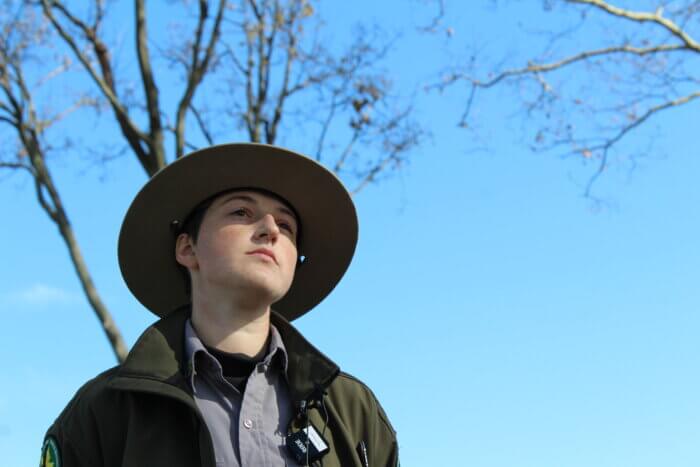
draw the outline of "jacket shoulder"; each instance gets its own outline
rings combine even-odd
[[[328,389],[329,395],[336,404],[347,411],[355,413],[359,411],[364,412],[364,416],[370,416],[375,415],[380,423],[394,436],[395,431],[381,405],[373,392],[364,382],[352,375],[341,370],[338,375]]]
[[[75,394],[47,431],[45,439],[50,439],[56,444],[65,465],[73,465],[80,466],[93,464],[93,460],[88,458],[90,451],[86,453],[84,449],[80,449],[80,445],[87,445],[98,441],[94,438],[99,435],[96,426],[96,406],[106,407],[110,405],[108,399],[112,390],[107,386],[119,367],[113,367],[85,383]]]
[[[107,370],[88,381],[78,389],[73,397],[58,417],[55,423],[66,423],[76,416],[82,415],[86,410],[90,410],[95,403],[105,396],[105,393],[109,391],[108,384],[116,373],[119,367],[117,366]]]

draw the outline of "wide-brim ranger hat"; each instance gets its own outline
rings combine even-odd
[[[303,241],[298,252],[305,259],[297,267],[290,290],[271,307],[289,320],[298,318],[322,301],[335,287],[349,266],[357,244],[358,226],[356,211],[350,195],[336,176],[314,160],[285,149],[265,144],[242,143],[213,146],[196,151],[177,160],[155,174],[138,193],[126,213],[119,236],[118,253],[121,272],[130,291],[149,310],[162,317],[190,302],[182,272],[175,258],[175,233],[172,226],[182,223],[193,209],[203,201],[219,193],[233,189],[260,189],[276,194],[291,205],[299,217]]]

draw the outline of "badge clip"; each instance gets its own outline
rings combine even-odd
[[[309,424],[301,430],[293,433],[286,437],[286,444],[288,449],[299,464],[306,465],[322,458],[330,449],[328,443],[318,432],[314,426]]]

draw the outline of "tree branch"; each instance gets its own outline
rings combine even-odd
[[[338,174],[342,170],[346,160],[351,153],[353,148],[355,144],[358,140],[360,136],[361,132],[361,127],[357,126],[353,128],[353,133],[350,139],[346,145],[340,156],[334,165],[333,171]]]
[[[700,90],[681,97],[661,103],[648,109],[646,112],[629,124],[624,126],[611,138],[607,138],[604,143],[585,148],[580,151],[586,151],[590,152],[597,151],[602,151],[602,156],[598,168],[587,184],[585,192],[585,197],[590,197],[593,184],[606,169],[609,150],[630,132],[639,126],[651,117],[661,112],[670,108],[686,104],[696,99],[700,98]]]
[[[246,73],[246,69],[243,65],[238,59],[235,53],[231,48],[230,45],[226,44],[225,46],[224,44],[225,53],[229,56],[239,72],[245,75]]]
[[[270,38],[273,37],[278,27],[273,23],[272,30],[269,37],[265,36],[266,25],[264,13],[260,15],[256,13],[259,21],[257,25],[257,93],[257,97],[255,107],[257,110],[257,115],[256,119],[259,125],[264,119],[263,113],[265,103],[267,100],[271,64],[271,56],[273,49],[273,43]],[[268,140],[264,142],[270,143]],[[252,0],[251,3],[256,3]]]
[[[440,24],[445,15],[445,5],[444,0],[434,0],[438,7],[438,11],[433,17],[431,21],[427,26],[423,26],[418,28],[421,32],[433,33],[437,31],[437,28]]]
[[[322,154],[326,136],[331,123],[335,115],[337,108],[336,97],[337,99],[337,93],[334,93],[330,105],[330,109],[328,115],[324,121],[322,127],[317,143],[317,147],[315,155],[315,160],[319,162],[321,161]]]
[[[687,50],[686,46],[679,44],[664,44],[656,46],[642,48],[626,45],[609,47],[581,52],[562,59],[555,62],[539,64],[531,62],[525,67],[506,70],[498,74],[492,79],[485,81],[478,80],[459,74],[452,75],[442,83],[430,87],[435,87],[442,88],[458,80],[466,80],[479,87],[486,88],[494,86],[504,79],[520,75],[551,72],[577,62],[600,56],[622,53],[632,54],[641,56],[658,53]]]
[[[680,44],[663,44],[655,46],[639,48],[627,45],[601,48],[577,53],[554,62],[538,64],[531,62],[525,67],[508,69],[496,75],[489,80],[482,81],[463,74],[453,74],[437,84],[428,87],[428,89],[434,88],[443,89],[456,81],[463,80],[471,83],[471,90],[463,113],[460,119],[459,126],[466,127],[471,108],[475,95],[476,88],[490,88],[507,79],[519,76],[532,75],[539,79],[545,90],[549,90],[539,74],[552,72],[563,68],[569,65],[596,57],[611,55],[620,53],[641,56],[652,54],[668,52],[687,51],[687,46]]]
[[[135,0],[136,18],[136,45],[139,67],[140,69],[149,118],[150,137],[146,141],[150,150],[150,156],[152,163],[147,169],[149,175],[153,175],[157,170],[165,166],[165,152],[163,144],[163,131],[161,121],[159,101],[159,92],[153,74],[150,62],[146,24],[146,16],[144,0]]]
[[[291,30],[293,24],[296,18],[296,12],[292,11],[287,21],[288,27],[288,39],[286,49],[286,57],[282,81],[273,112],[273,117],[267,129],[267,142],[272,145],[276,139],[277,129],[282,116],[285,100],[289,96],[288,91],[290,78],[292,67],[297,55],[296,46],[296,39],[294,34]],[[268,54],[267,61],[271,60],[271,53],[273,46],[274,35],[269,44],[270,53]],[[279,6],[276,2],[276,10],[274,13],[275,18],[279,13]]]
[[[375,181],[376,176],[384,170],[391,163],[400,161],[399,157],[398,157],[401,151],[398,149],[392,151],[369,171],[356,187],[352,191],[353,196],[358,193],[369,184]]]
[[[147,136],[141,132],[129,117],[126,109],[119,100],[116,94],[113,76],[108,58],[107,48],[97,38],[95,34],[88,33],[91,29],[68,12],[64,5],[57,1],[41,0],[44,13],[54,28],[69,47],[110,104],[122,133],[147,173],[157,170],[149,154],[143,148],[141,144],[148,141]],[[91,43],[97,55],[104,77],[101,78],[86,56],[79,48],[75,40],[61,25],[51,11],[51,6],[60,10],[67,18],[81,29]]]
[[[253,56],[253,45],[255,31],[250,31],[250,24],[246,22],[243,26],[246,37],[246,46],[247,56],[245,70],[246,94],[246,99],[247,103],[246,110],[244,117],[249,134],[249,137],[252,142],[260,142],[259,128],[257,119],[258,117],[258,111],[256,107],[256,102],[253,89],[253,69],[255,64]],[[251,0],[251,4],[254,6],[254,1]]]
[[[30,174],[30,175],[34,176],[33,170],[31,166],[23,163],[13,162],[6,162],[0,161],[0,169],[27,170]]]
[[[206,140],[209,145],[215,145],[214,139],[212,135],[208,129],[200,113],[194,106],[190,106],[190,110],[191,110],[194,116],[199,128]]]
[[[662,16],[662,9],[659,9],[654,13],[641,12],[628,10],[614,6],[602,0],[568,0],[570,3],[590,5],[607,13],[613,16],[639,22],[651,22],[660,25],[684,43],[686,47],[696,52],[700,52],[700,44],[687,34],[683,28],[679,26],[674,22]]]
[[[57,227],[65,243],[85,294],[93,310],[97,316],[119,362],[125,361],[127,350],[125,343],[108,310],[102,301],[95,287],[84,260],[58,191],[53,181],[49,170],[45,163],[45,152],[41,144],[41,137],[44,126],[37,119],[30,91],[27,87],[20,64],[11,63],[14,73],[14,80],[18,94],[13,93],[8,81],[6,63],[3,63],[2,87],[11,103],[13,119],[7,119],[12,121],[23,150],[26,154],[29,164],[5,162],[0,163],[0,167],[19,168],[29,171],[33,178],[37,201],[47,215]]]
[[[208,68],[220,35],[220,29],[226,3],[226,0],[220,0],[211,35],[208,42],[204,55],[200,61],[200,53],[201,41],[205,22],[207,18],[208,6],[207,1],[200,0],[200,14],[196,30],[195,41],[191,56],[191,62],[189,68],[186,87],[177,109],[175,129],[176,145],[176,158],[181,157],[184,153],[185,131],[185,118],[187,110],[191,108],[191,104],[197,87],[201,82]],[[197,119],[201,129],[201,120]],[[205,131],[205,136],[209,138]]]

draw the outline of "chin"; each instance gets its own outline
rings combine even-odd
[[[246,288],[251,291],[251,295],[258,297],[260,301],[264,301],[270,304],[277,302],[287,293],[291,284],[283,284],[277,281],[272,280],[268,277],[252,277],[247,281]]]

